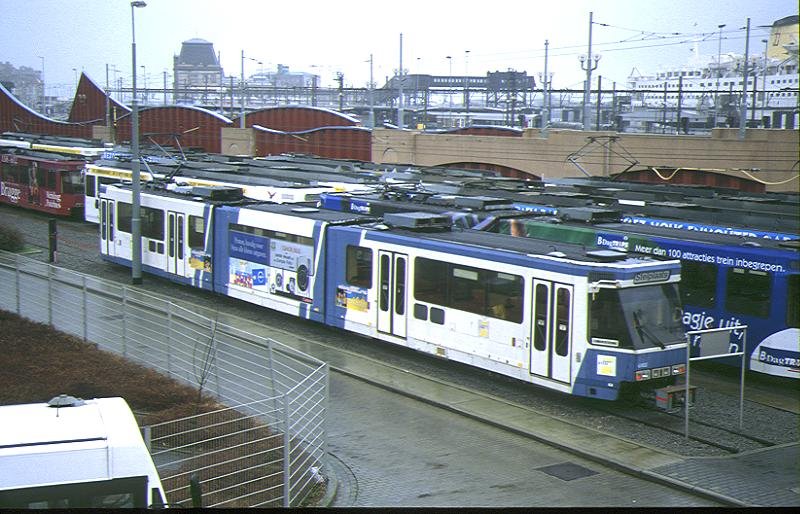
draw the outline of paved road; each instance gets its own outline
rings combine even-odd
[[[333,506],[486,507],[653,507],[712,506],[718,504],[666,486],[646,481],[580,458],[568,453],[454,413],[402,396],[337,373],[331,373],[329,433],[329,451],[332,455],[330,468],[339,485]]]

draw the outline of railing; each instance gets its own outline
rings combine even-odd
[[[201,481],[203,506],[297,506],[319,481],[326,448],[325,423],[328,393],[328,364],[271,339],[218,322],[139,289],[82,274],[10,253],[0,252],[0,308],[83,339],[209,394],[228,408],[143,428],[170,502],[185,504],[190,499],[189,478]]]

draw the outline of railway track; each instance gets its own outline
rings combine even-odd
[[[707,412],[705,404],[691,409],[689,442],[684,439],[684,419],[681,413],[672,414],[645,408],[641,406],[574,398],[526,384],[485,371],[419,354],[407,349],[352,336],[333,329],[265,310],[254,305],[212,295],[155,278],[146,278],[145,287],[178,300],[199,304],[282,329],[332,348],[363,355],[399,369],[413,370],[419,376],[432,378],[443,383],[480,392],[546,414],[622,437],[687,455],[728,455],[790,442],[797,439],[798,415],[786,412],[776,413],[762,409],[744,418],[751,424],[743,431],[733,426],[739,416],[733,413],[731,423],[724,423]],[[129,281],[129,269],[103,262],[96,249],[97,227],[79,221],[59,220],[59,265],[82,272],[122,282]],[[22,231],[29,246],[42,250],[38,258],[47,259],[47,216],[1,206],[3,218]],[[758,422],[769,424],[769,417],[795,429],[777,437],[761,437],[754,435],[752,425]],[[721,403],[716,397],[711,402],[720,405],[716,412],[739,413],[737,400],[728,398]]]
[[[740,429],[709,421],[692,419],[695,413],[690,405],[689,428],[689,439],[708,446],[733,454],[775,446],[776,442],[747,433]],[[615,404],[613,408],[600,406],[594,408],[608,416],[612,416],[645,426],[652,430],[660,431],[685,437],[686,433],[685,417],[683,408],[675,411],[660,411],[651,406]]]

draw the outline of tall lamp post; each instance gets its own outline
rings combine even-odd
[[[140,199],[141,193],[139,142],[139,127],[136,82],[136,75],[137,71],[136,60],[135,21],[135,8],[146,7],[146,2],[139,0],[135,0],[130,3],[131,7],[132,37],[132,99],[131,103],[132,113],[131,145],[132,149],[132,209],[131,222],[132,244],[132,284],[142,284],[142,255]]]
[[[764,60],[763,71],[763,82],[762,105],[762,110],[761,115],[763,120],[766,111],[767,101],[767,96],[766,83],[768,71],[768,66],[769,62],[768,55],[768,39],[762,39],[761,42],[765,44]],[[754,99],[754,105],[755,103],[755,97]]]
[[[584,90],[583,113],[583,130],[587,132],[590,128],[590,107],[591,79],[592,71],[597,68],[600,57],[599,55],[592,56],[592,36],[593,12],[590,12],[589,29],[589,34],[588,51],[586,56],[580,55],[581,68],[586,71],[586,78]],[[594,64],[591,63],[593,58]],[[584,68],[584,62],[586,65]]]
[[[147,84],[146,66],[141,64],[141,67],[143,71],[143,94],[142,99],[143,105],[147,105],[148,101],[147,86]]]
[[[718,100],[718,96],[720,83],[721,71],[721,48],[722,30],[727,24],[721,24],[717,26],[719,30],[718,49],[717,70],[716,75],[716,79],[714,101],[714,126],[717,127],[717,118],[719,109]]]
[[[446,58],[449,64],[448,89],[449,110],[450,122],[451,126],[455,126],[452,109],[453,109],[452,90],[450,89],[452,86],[452,56],[447,55]]]
[[[245,57],[243,49],[241,52],[241,96],[240,119],[240,128],[246,128],[245,117],[245,88],[244,65],[245,58],[246,58],[255,62],[260,65],[264,64],[263,63],[251,57]]]
[[[46,115],[46,93],[45,84],[44,61],[44,56],[37,56],[41,61],[41,66],[42,70],[41,74],[42,86],[42,100],[41,105],[42,113]]]

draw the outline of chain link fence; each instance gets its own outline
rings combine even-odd
[[[193,312],[170,301],[129,286],[72,271],[10,253],[0,251],[0,308],[72,335],[155,370],[210,395],[229,408],[143,428],[171,504],[191,501],[190,479],[202,484],[202,506],[233,507],[260,506],[297,507],[322,479],[321,470],[326,449],[325,425],[329,385],[327,364],[265,336],[256,335]]]

